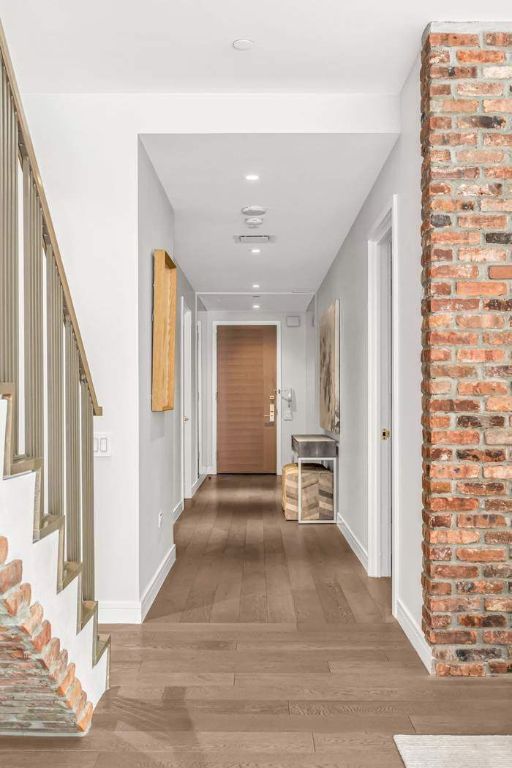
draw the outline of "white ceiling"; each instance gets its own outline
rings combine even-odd
[[[206,310],[215,311],[253,312],[255,304],[259,306],[258,314],[283,312],[292,313],[300,313],[305,312],[314,297],[313,293],[275,293],[265,294],[255,289],[252,293],[246,294],[198,294],[198,298]]]
[[[411,0],[356,0],[260,0],[248,3],[239,0],[55,0],[0,0],[0,13],[10,43],[21,86],[27,92],[111,92],[268,91],[398,93],[418,51],[422,31],[430,20],[507,20],[511,18],[510,0],[496,0],[486,4],[479,0],[429,0],[428,4]],[[239,53],[231,48],[233,39],[246,36],[256,41],[253,50]]]
[[[0,0],[0,11],[21,89],[25,93],[117,92],[146,93],[282,92],[359,94],[345,97],[360,104],[341,107],[340,118],[357,117],[372,100],[398,93],[420,48],[421,33],[428,22],[439,18],[505,21],[511,17],[510,0],[496,0],[486,5],[479,0],[430,0],[429,4],[406,0],[356,0],[259,0],[256,4],[233,0],[35,0]],[[381,132],[374,121],[367,133],[152,135],[143,140],[176,212],[176,256],[197,291],[244,291],[259,282],[261,291],[313,291],[318,287],[393,145],[397,134]],[[232,236],[247,231],[239,208],[256,203],[269,208],[262,231],[275,236],[275,242],[261,248],[261,255],[252,257],[247,246],[235,245]],[[254,49],[240,53],[232,48],[232,40],[244,36],[255,40]],[[262,181],[252,186],[243,180],[245,172],[259,172]],[[281,299],[293,309],[295,299]],[[235,300],[223,298],[224,306]]]
[[[247,134],[145,135],[143,142],[175,211],[175,255],[196,291],[250,291],[253,283],[259,283],[261,291],[315,291],[322,280],[396,139],[396,134]],[[250,246],[235,243],[234,235],[257,232],[273,236],[276,241],[260,246],[261,254],[252,255]],[[240,208],[254,204],[268,207],[263,225],[256,230],[247,228]],[[260,182],[248,183],[243,176],[252,172],[260,174]]]

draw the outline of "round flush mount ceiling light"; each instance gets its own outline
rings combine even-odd
[[[253,309],[256,310],[260,309],[260,305],[258,304],[253,304]]]
[[[241,38],[233,41],[232,45],[235,50],[243,51],[250,50],[254,45],[254,41],[250,39],[246,38]]]
[[[261,217],[253,216],[252,216],[245,219],[245,223],[250,227],[255,227],[259,226],[263,223],[263,219]]]
[[[257,248],[253,248],[252,250],[251,248],[251,253],[255,255],[259,254],[261,253],[261,249]]]
[[[245,175],[245,180],[249,182],[255,182],[259,181],[259,177],[260,178],[258,174],[251,173]]]
[[[260,287],[260,285],[258,284],[252,284],[252,288],[255,289],[259,289]]]
[[[267,211],[265,207],[257,205],[249,205],[251,206],[246,206],[241,209],[242,213],[247,216],[260,216],[264,215]]]

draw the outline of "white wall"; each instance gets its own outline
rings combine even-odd
[[[180,377],[181,329],[180,304],[178,300],[176,340],[175,410],[158,413],[152,412],[151,407],[153,265],[153,250],[162,248],[174,257],[174,212],[143,145],[139,142],[138,174],[139,178],[138,203],[139,280],[138,301],[139,337],[139,550],[139,595],[143,599],[154,578],[165,573],[174,557],[173,532],[174,517],[181,502],[181,381]],[[194,292],[178,266],[178,297],[184,296],[187,304],[194,313]],[[192,415],[192,429],[195,451],[195,414]],[[162,525],[158,525],[159,511],[163,512]],[[195,358],[193,354],[193,378],[194,382]]]
[[[394,194],[398,194],[398,271],[399,321],[398,335],[400,360],[398,373],[400,397],[399,414],[401,440],[398,449],[400,520],[398,561],[400,569],[396,586],[400,620],[404,623],[412,623],[408,633],[416,631],[421,638],[422,591],[420,582],[422,565],[421,436],[421,289],[420,104],[419,62],[416,63],[401,93],[401,135],[318,292],[318,310],[319,316],[332,300],[339,297],[341,301],[341,424],[340,447],[340,510],[342,517],[365,550],[368,544],[367,469],[367,257],[369,234]]]
[[[302,433],[306,430],[306,414],[307,410],[306,387],[307,382],[305,313],[300,314],[301,326],[296,328],[286,326],[286,313],[217,311],[209,311],[199,314],[205,330],[203,337],[203,359],[204,427],[203,425],[204,453],[210,473],[214,465],[213,426],[212,399],[214,395],[212,373],[213,323],[225,321],[234,322],[278,321],[281,325],[281,380],[282,388],[294,388],[295,400],[292,421],[286,421],[282,419],[283,404],[280,397],[277,404],[281,428],[281,454],[278,468],[279,473],[282,465],[291,461],[291,434]],[[298,315],[294,312],[289,314]]]

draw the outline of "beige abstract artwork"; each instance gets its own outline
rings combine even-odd
[[[322,316],[320,322],[320,424],[322,428],[332,433],[338,434],[340,430],[340,382],[339,359],[339,300],[335,300],[327,309]]]

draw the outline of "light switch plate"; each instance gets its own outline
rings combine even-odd
[[[93,449],[94,457],[99,458],[108,457],[112,455],[111,446],[111,432],[95,432],[93,438]]]

